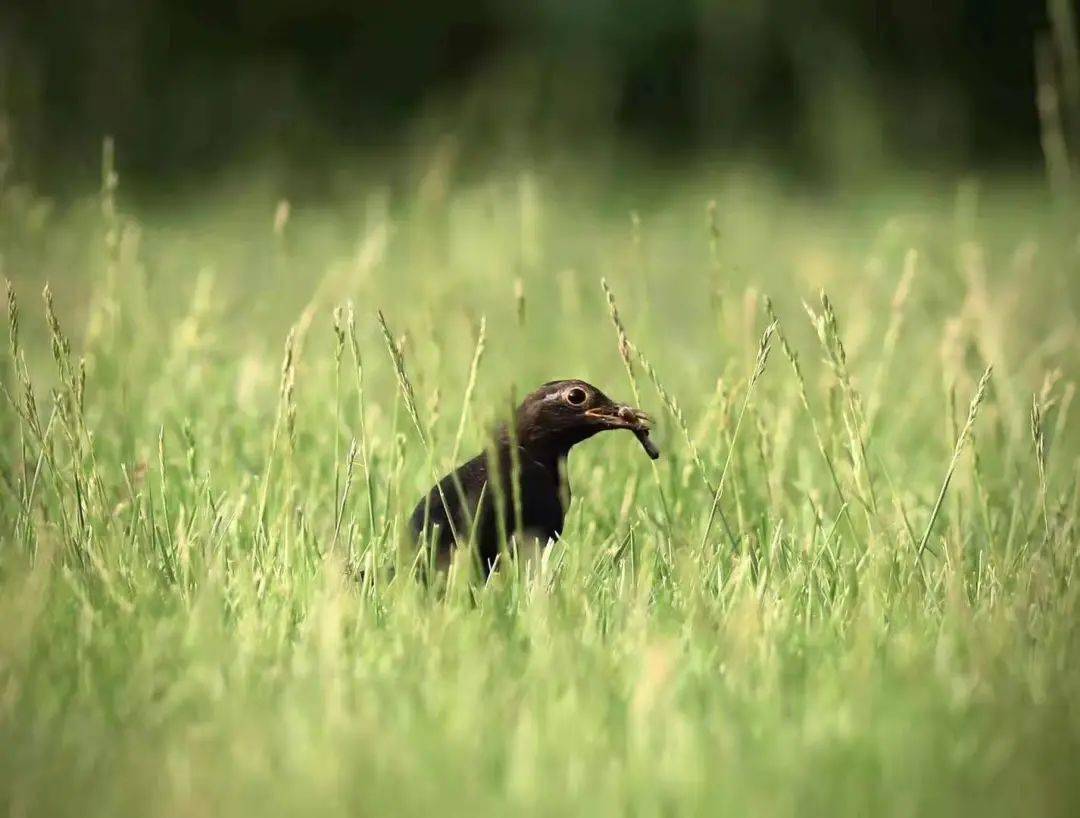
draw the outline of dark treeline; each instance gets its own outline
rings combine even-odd
[[[1041,161],[1033,61],[1034,42],[1048,26],[1043,0],[746,0],[725,3],[700,0],[496,0],[381,2],[370,0],[100,0],[8,0],[0,11],[0,100],[18,162],[32,174],[86,174],[97,160],[94,145],[107,132],[118,138],[127,172],[150,177],[214,169],[257,151],[272,150],[294,162],[315,162],[331,148],[380,152],[446,129],[480,151],[572,148],[615,137],[666,159],[706,151],[766,160],[799,173],[827,174],[840,165],[883,158],[916,165],[1035,166]]]

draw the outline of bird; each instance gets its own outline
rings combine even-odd
[[[651,459],[657,459],[661,454],[649,436],[652,421],[644,411],[612,400],[594,385],[579,379],[549,381],[528,395],[516,409],[509,423],[496,430],[490,447],[442,478],[419,502],[410,516],[409,525],[415,544],[433,549],[436,565],[446,568],[456,547],[474,541],[484,577],[497,567],[501,543],[515,533],[526,539],[535,538],[541,546],[560,537],[571,496],[565,466],[572,447],[602,431],[631,430]]]

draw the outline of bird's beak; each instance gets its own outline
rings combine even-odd
[[[648,430],[651,426],[651,418],[645,413],[628,405],[608,404],[610,405],[596,407],[586,411],[584,416],[599,422],[607,428],[618,429],[639,429]]]
[[[596,421],[608,429],[627,429],[633,432],[650,458],[658,459],[661,453],[649,437],[649,431],[652,425],[652,420],[645,412],[627,405],[611,404],[590,409],[585,412],[586,417]]]

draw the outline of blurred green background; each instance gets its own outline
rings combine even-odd
[[[1028,0],[746,0],[729,4],[699,0],[600,0],[351,2],[347,0],[89,0],[85,2],[5,2],[0,13],[0,101],[10,166],[51,194],[76,193],[97,184],[99,140],[108,133],[116,138],[127,192],[170,192],[178,186],[200,184],[237,165],[271,167],[285,176],[290,196],[317,195],[340,183],[341,157],[365,157],[387,174],[410,164],[416,150],[450,138],[460,168],[485,170],[501,162],[538,167],[568,154],[606,167],[687,165],[704,155],[729,163],[760,165],[805,184],[846,185],[900,170],[924,173],[1039,172],[1043,161],[1035,96],[1035,46],[1057,16],[1062,32],[1076,29],[1067,2]]]
[[[0,0],[0,282],[7,285],[0,353],[0,816],[156,816],[777,816],[1080,816],[1080,431],[1074,407],[1080,370],[1080,249],[1075,157],[1080,155],[1080,54],[1072,0],[530,2]],[[436,476],[482,448],[512,394],[575,375],[654,413],[662,460],[648,461],[625,434],[588,442],[570,460],[574,497],[564,534],[535,568],[512,562],[482,589],[455,572],[448,588],[408,581],[416,550],[402,522]]]

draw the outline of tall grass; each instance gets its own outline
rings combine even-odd
[[[571,188],[531,175],[529,264],[521,263],[522,199],[512,178],[452,188],[437,202],[396,194],[394,208],[316,208],[249,193],[134,215],[125,211],[109,145],[100,208],[59,209],[43,220],[29,192],[4,192],[2,241],[9,324],[0,429],[0,809],[11,815],[374,814],[789,815],[1075,814],[1080,807],[1080,613],[1077,590],[1080,447],[1070,412],[1079,362],[1076,234],[1040,194],[988,184],[972,216],[955,220],[947,199],[901,193],[853,208],[791,199],[757,179],[671,180],[665,199],[635,198],[631,225],[583,181]],[[570,467],[574,497],[563,538],[535,564],[508,563],[485,583],[461,566],[447,583],[425,581],[403,519],[436,477],[481,448],[509,402],[546,379],[580,376],[654,414],[663,458],[651,465],[628,434],[602,435],[574,450]]]

